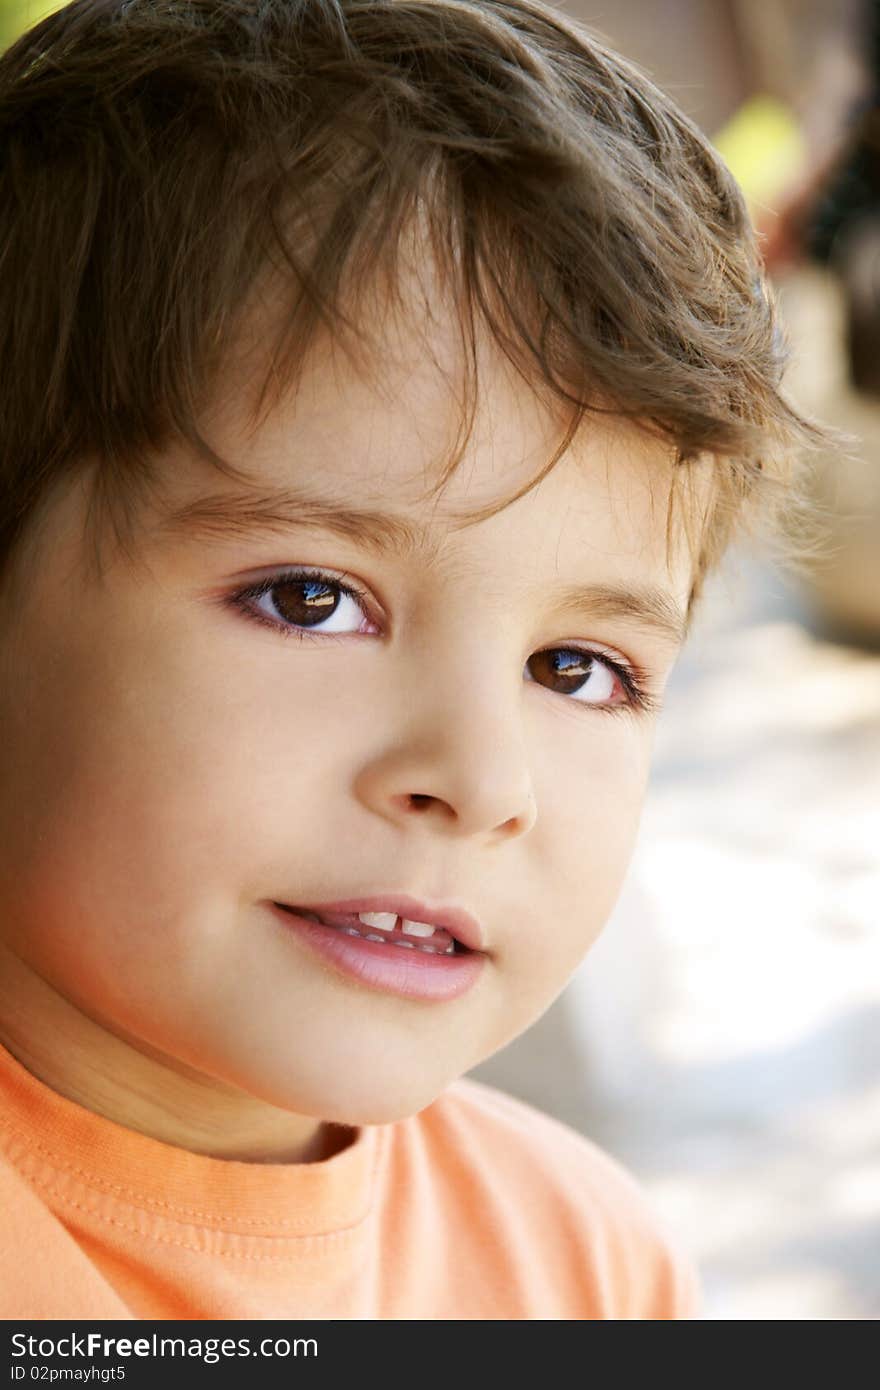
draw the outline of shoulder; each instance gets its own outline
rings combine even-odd
[[[697,1275],[690,1261],[654,1213],[642,1187],[620,1163],[580,1133],[529,1104],[467,1076],[450,1085],[420,1116],[442,1167],[452,1172],[455,1184],[469,1193],[477,1215],[487,1208],[505,1220],[520,1223],[525,1239],[532,1238],[552,1254],[576,1252],[583,1278],[595,1280],[594,1298],[606,1310],[597,1316],[620,1318],[697,1318],[700,1299]]]
[[[641,1187],[617,1160],[572,1128],[530,1104],[467,1076],[449,1086],[423,1115],[433,1126],[464,1142],[468,1151],[481,1163],[491,1153],[495,1176],[506,1175],[511,1182],[540,1180],[558,1194],[582,1205],[600,1204],[603,1213],[622,1211],[634,1220],[647,1220],[647,1202]],[[469,1142],[479,1134],[479,1148]]]

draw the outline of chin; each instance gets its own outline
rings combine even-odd
[[[445,1079],[431,1086],[425,1084],[400,1086],[374,1070],[370,1078],[347,1077],[344,1083],[338,1083],[328,1077],[324,1085],[316,1085],[307,1096],[298,1090],[297,1098],[284,1107],[296,1112],[308,1114],[325,1122],[349,1126],[375,1125],[393,1123],[416,1114],[432,1103],[450,1082]]]

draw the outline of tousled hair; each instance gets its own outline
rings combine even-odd
[[[438,486],[453,472],[468,441],[479,396],[475,334],[486,330],[531,387],[562,410],[561,443],[533,485],[555,464],[588,414],[608,411],[634,420],[670,443],[683,488],[694,460],[712,459],[712,501],[695,535],[692,604],[739,528],[760,528],[794,567],[816,547],[805,459],[824,434],[779,391],[786,354],[740,190],[703,135],[639,70],[609,50],[591,31],[537,0],[76,0],[23,34],[0,63],[0,575],[57,484],[91,461],[95,516],[108,514],[122,544],[156,475],[156,455],[173,439],[185,441],[231,479],[244,476],[211,447],[201,423],[258,289],[267,293],[272,325],[254,418],[295,383],[318,332],[328,333],[362,365],[370,361],[369,315],[357,313],[361,295],[377,286],[405,313],[400,261],[416,232],[456,310],[466,367],[461,430]]]

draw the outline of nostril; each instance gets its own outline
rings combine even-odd
[[[429,803],[432,798],[426,794],[410,794],[410,800],[414,807],[420,809]]]

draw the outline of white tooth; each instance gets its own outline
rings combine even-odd
[[[376,942],[384,944],[387,944],[387,937],[380,936],[368,933],[365,937],[368,941]]]
[[[358,917],[366,925],[380,930],[389,932],[394,930],[397,920],[397,914],[386,912],[358,912]]]
[[[436,929],[433,925],[407,919],[402,919],[402,929],[404,933],[419,937],[429,937],[433,935]]]

